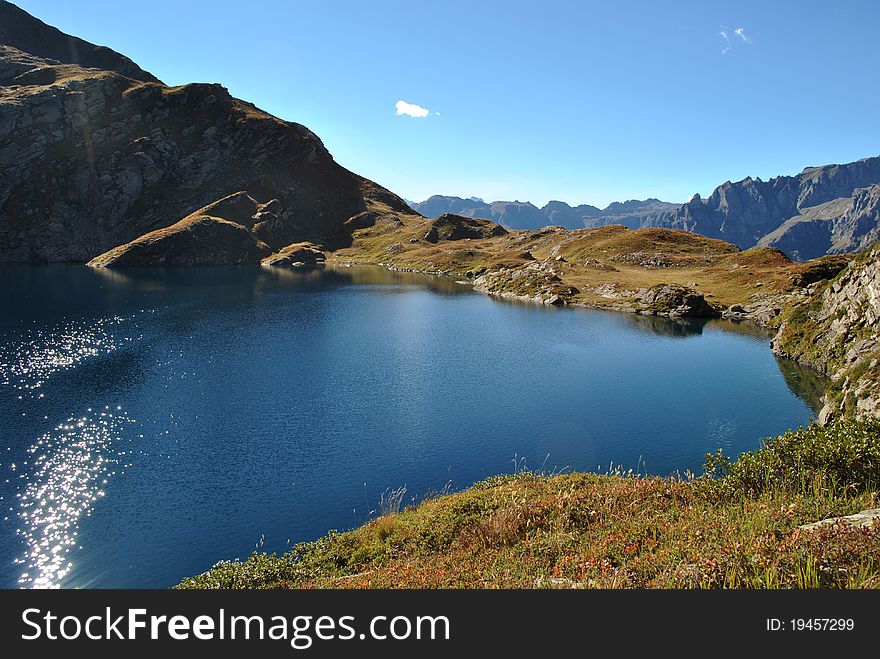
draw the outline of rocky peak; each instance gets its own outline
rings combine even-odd
[[[782,176],[763,181],[759,178],[748,177],[736,183],[728,181],[717,187],[707,199],[696,197],[660,222],[657,226],[682,229],[733,242],[743,249],[766,243],[768,236],[788,221],[806,214],[818,205],[838,199],[848,199],[857,190],[880,182],[880,156],[851,163],[808,168],[796,176]],[[811,233],[802,239],[799,234],[791,236],[786,251],[794,257],[805,258],[802,253],[817,257],[812,248],[804,251],[801,241],[815,242]],[[876,220],[872,225],[862,222],[856,231],[860,238],[880,225]],[[840,243],[839,236],[833,235],[827,249],[833,253],[831,243]],[[834,232],[831,226],[821,230]],[[856,249],[855,244],[847,249]]]

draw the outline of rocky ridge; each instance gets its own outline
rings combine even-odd
[[[851,264],[833,279],[817,288],[812,296],[787,311],[772,344],[775,354],[809,365],[832,379],[833,385],[825,400],[825,405],[820,415],[820,421],[825,422],[837,416],[853,416],[859,418],[880,418],[880,244],[876,244],[856,258]]]
[[[802,260],[824,255],[859,250],[877,238],[880,222],[877,207],[875,185],[880,183],[880,156],[849,163],[805,168],[799,175],[775,177],[767,181],[748,177],[736,183],[728,181],[717,187],[707,199],[696,195],[673,214],[654,226],[682,229],[731,242],[744,249],[759,245],[780,248],[790,256]]]
[[[73,64],[81,67],[115,72],[128,78],[145,82],[162,83],[159,79],[142,69],[127,57],[105,46],[97,46],[77,37],[66,34],[54,27],[48,25],[6,0],[0,0],[0,42],[9,50],[29,54],[39,60],[53,64]],[[34,67],[25,65],[17,74],[28,74],[17,82],[21,84],[33,84],[35,77],[47,78],[51,71],[45,70],[28,73]],[[9,72],[0,68],[0,85],[16,84],[15,79],[9,80]],[[13,52],[12,58],[22,58]]]
[[[851,196],[837,199],[802,210],[800,214],[787,220],[778,228],[759,240],[759,245],[779,248],[799,260],[806,260],[833,253],[857,252],[880,239],[880,185],[873,185],[854,190]]]

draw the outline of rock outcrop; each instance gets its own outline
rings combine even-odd
[[[787,312],[772,343],[774,352],[813,367],[832,379],[833,383],[820,416],[820,421],[827,421],[835,416],[854,416],[858,418],[880,418],[880,244],[875,244],[856,258],[832,280],[819,287],[810,298]]]
[[[311,265],[322,263],[326,260],[326,256],[320,245],[316,245],[308,242],[302,242],[289,245],[278,252],[267,257],[260,261],[262,265],[268,267],[295,267]]]
[[[649,311],[657,315],[665,315],[673,318],[680,317],[703,317],[708,318],[720,316],[721,312],[705,300],[703,294],[691,288],[675,284],[659,284],[638,294],[636,298]]]
[[[845,516],[828,518],[815,522],[800,526],[801,530],[813,531],[831,526],[845,526],[857,528],[870,528],[876,525],[880,525],[880,508],[864,510],[854,514]]]
[[[428,230],[423,238],[426,242],[435,243],[442,241],[452,241],[468,239],[481,239],[499,236],[507,234],[507,230],[499,224],[483,219],[465,217],[452,214],[445,214],[430,222]]]
[[[260,258],[297,241],[323,242],[344,237],[346,221],[360,214],[417,216],[401,198],[337,165],[319,138],[302,125],[284,121],[234,97],[219,84],[193,84],[169,88],[119,54],[60,33],[5,2],[0,5],[0,261],[85,261],[144,236],[138,245],[122,251],[126,259],[201,262],[208,257],[183,258],[177,249],[226,236],[232,241],[228,251],[213,251],[224,259]],[[242,252],[244,233],[213,222],[178,224],[201,208],[241,191],[262,208],[242,225],[253,243]],[[175,253],[163,257],[156,251],[173,245]],[[122,264],[121,255],[107,264]],[[161,236],[148,234],[168,228]]]
[[[567,305],[578,292],[576,288],[565,283],[554,270],[550,261],[533,261],[521,267],[505,267],[483,274],[474,280],[474,290],[501,298],[557,306]]]

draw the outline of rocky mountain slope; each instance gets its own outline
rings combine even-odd
[[[81,39],[64,33],[57,29],[42,22],[16,6],[4,0],[0,0],[0,44],[44,60],[51,60],[65,64],[75,64],[85,68],[92,68],[115,72],[129,78],[146,82],[161,82],[158,78],[143,70],[128,58],[109,48],[92,44]],[[0,81],[4,86],[8,83]],[[49,75],[44,71],[43,76]]]
[[[216,262],[258,262],[266,254],[296,242],[345,243],[352,227],[367,225],[387,213],[415,214],[399,197],[338,165],[317,136],[301,125],[276,118],[237,98],[218,84],[192,84],[169,88],[116,52],[67,36],[0,0],[0,237],[0,261],[85,261],[152,232],[166,230],[201,209],[232,195],[252,201],[210,216],[235,224],[234,228],[215,221],[185,222],[185,235],[178,224],[172,240],[144,239],[151,244],[199,247],[207,253],[175,252],[173,262],[192,263],[215,262],[207,254],[217,254]],[[143,242],[124,253],[138,262],[152,262]],[[102,257],[97,263],[110,266],[114,260]]]
[[[459,197],[435,195],[424,201],[412,204],[413,208],[425,217],[434,218],[446,213],[451,213],[463,216],[490,219],[511,229],[522,230],[534,230],[549,226],[559,226],[570,229],[590,228],[618,224],[634,229],[658,225],[674,214],[680,205],[654,199],[614,202],[604,209],[585,204],[573,207],[563,201],[550,201],[540,209],[529,202],[511,201],[497,201],[488,203],[476,198],[463,199]]]
[[[826,397],[820,420],[824,422],[835,416],[847,416],[880,418],[880,243],[863,252],[832,280],[822,286],[808,299],[790,309],[784,316],[778,332],[772,343],[774,351],[781,356],[797,360],[818,370],[832,379],[834,385]]]
[[[845,164],[806,168],[797,176],[781,176],[765,181],[749,177],[737,183],[725,182],[705,200],[696,195],[672,216],[655,225],[691,231],[730,242],[744,248],[760,245],[780,248],[793,258],[805,259],[823,255],[858,250],[876,239],[880,226],[875,185],[880,183],[880,156]]]
[[[800,214],[786,221],[778,228],[760,239],[758,245],[778,248],[800,261],[827,254],[859,251],[880,239],[880,183],[863,188],[856,188],[850,197],[843,197],[802,210]]]

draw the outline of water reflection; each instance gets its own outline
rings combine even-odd
[[[820,377],[769,355],[767,333],[747,323],[674,319],[496,302],[451,279],[365,266],[327,267],[304,270],[264,269],[259,267],[98,270],[77,266],[0,270],[14,285],[0,289],[0,353],[7,386],[0,386],[0,419],[4,423],[0,492],[8,519],[0,536],[0,586],[166,586],[219,560],[247,553],[264,532],[271,551],[285,549],[285,539],[306,540],[360,522],[383,490],[406,483],[414,493],[440,487],[452,478],[458,488],[508,468],[513,454],[528,455],[528,465],[580,469],[620,462],[660,474],[698,466],[706,452],[722,446],[729,455],[753,448],[759,439],[807,420],[812,406],[824,387]]]
[[[639,330],[670,338],[684,338],[701,335],[705,326],[711,321],[707,319],[689,318],[670,318],[659,316],[635,314],[626,314],[628,323]]]
[[[298,293],[352,286],[382,286],[390,292],[419,287],[444,295],[471,293],[470,285],[452,278],[389,270],[375,266],[329,264],[310,268],[264,268],[257,266],[187,268],[136,267],[117,269],[94,269],[81,266],[1,266],[0,273],[9,285],[0,290],[0,307],[24,311],[17,324],[11,314],[0,320],[0,331],[6,326],[18,331],[30,320],[38,325],[43,315],[81,317],[83,321],[73,321],[53,332],[37,329],[27,333],[24,339],[0,344],[0,382],[29,392],[39,389],[54,372],[71,368],[92,357],[117,351],[123,343],[141,338],[135,335],[122,336],[121,327],[145,309],[174,306],[182,335],[188,333],[197,317],[189,314],[199,307],[237,306],[262,297],[290,291]],[[766,330],[749,321],[690,319],[624,314],[625,323],[643,332],[670,338],[700,337],[708,327],[765,341],[771,337]],[[820,375],[781,359],[778,365],[791,391],[816,410],[826,383]],[[560,310],[536,307],[551,314]],[[101,295],[92,295],[97,286]]]
[[[22,570],[18,582],[21,587],[58,588],[73,567],[68,555],[76,548],[80,517],[89,514],[96,501],[104,495],[104,488],[124,460],[125,452],[120,449],[119,442],[124,426],[132,422],[120,408],[111,410],[109,406],[101,410],[90,410],[82,417],[69,419],[34,442],[27,450],[28,458],[22,465],[13,463],[10,468],[22,482],[17,495],[17,513],[20,523],[17,533],[25,542],[27,549],[26,555],[18,560]]]
[[[790,391],[801,399],[817,414],[823,406],[822,399],[829,385],[829,380],[816,371],[791,360],[776,357],[776,362]]]
[[[22,391],[31,392],[41,388],[49,377],[59,371],[70,369],[89,359],[114,352],[126,343],[132,341],[133,337],[120,335],[119,328],[131,318],[114,316],[87,323],[81,322],[68,323],[53,331],[38,329],[26,331],[23,339],[0,345],[0,386],[11,386]]]

